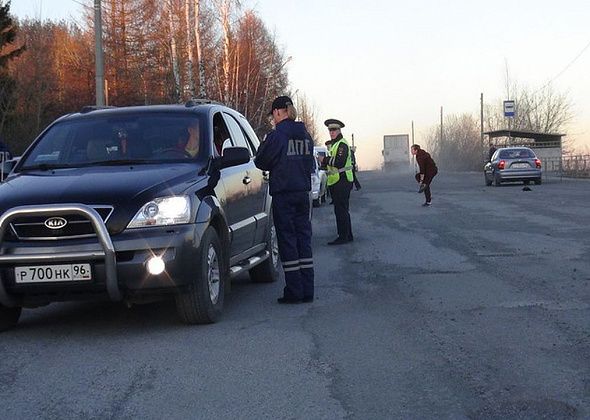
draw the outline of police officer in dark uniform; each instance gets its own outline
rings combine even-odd
[[[323,162],[327,169],[328,177],[327,183],[332,195],[336,220],[338,236],[335,240],[328,242],[328,245],[338,245],[347,243],[353,241],[353,237],[349,209],[349,201],[354,179],[353,170],[352,155],[350,147],[342,135],[341,130],[345,125],[340,121],[336,119],[328,119],[324,123],[328,128],[330,134],[331,142],[329,152],[329,156],[325,158]]]
[[[310,205],[311,175],[314,166],[313,141],[303,123],[294,121],[296,117],[296,111],[290,98],[286,96],[280,96],[273,101],[271,111],[275,129],[269,133],[257,152],[255,163],[258,168],[270,171],[270,193],[272,197],[272,213],[276,230],[280,257],[284,271],[286,285],[282,296],[278,300],[279,304],[292,303],[312,302],[314,298],[314,274],[311,241],[312,231],[310,216]]]

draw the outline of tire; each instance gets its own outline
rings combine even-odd
[[[542,183],[542,179],[540,178],[535,180],[534,179],[534,184],[537,185],[541,185]]]
[[[320,198],[313,200],[313,207],[320,207],[321,203],[321,196]]]
[[[8,330],[15,326],[17,324],[21,314],[22,308],[20,307],[7,307],[0,305],[0,332]]]
[[[499,176],[496,174],[494,174],[494,177],[493,182],[495,187],[499,187],[501,185],[501,181]]]
[[[278,249],[278,242],[271,212],[269,219],[269,226],[267,230],[266,241],[267,245],[266,249],[271,255],[263,262],[249,270],[249,274],[252,281],[258,283],[271,283],[276,281],[279,277],[280,261]]]
[[[487,175],[484,174],[485,184],[486,186],[490,186],[492,185],[492,181],[488,179]]]
[[[195,271],[196,275],[186,291],[176,296],[176,305],[178,314],[182,321],[188,324],[208,324],[216,322],[221,315],[223,309],[225,286],[227,271],[220,240],[214,228],[210,226],[205,231],[201,240],[200,253]]]

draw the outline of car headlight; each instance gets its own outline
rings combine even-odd
[[[137,213],[126,228],[134,228],[183,224],[189,223],[191,214],[191,206],[189,196],[173,196],[171,197],[165,197],[157,198],[145,204]]]

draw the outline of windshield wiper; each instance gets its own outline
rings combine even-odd
[[[153,161],[145,159],[117,159],[115,160],[108,160],[92,162],[88,163],[89,166],[110,166],[125,165],[140,164],[153,163]]]
[[[24,171],[27,170],[38,170],[45,171],[49,170],[66,168],[70,168],[78,166],[79,165],[65,164],[51,164],[44,163],[40,164],[27,166],[25,166],[20,169]]]

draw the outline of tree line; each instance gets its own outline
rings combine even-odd
[[[243,113],[260,135],[270,129],[267,113],[273,98],[288,92],[287,58],[264,23],[253,10],[243,8],[240,0],[103,0],[103,36],[106,86],[105,97],[109,105],[119,106],[183,102],[196,96],[221,102]],[[82,23],[33,19],[18,20],[10,15],[10,1],[0,1],[0,134],[16,154],[22,152],[41,130],[60,115],[79,111],[82,106],[95,103],[94,26],[92,0],[87,0]]]

